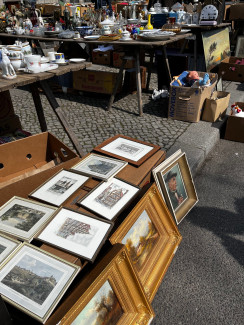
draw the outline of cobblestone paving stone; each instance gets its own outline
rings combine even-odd
[[[63,109],[72,128],[82,146],[85,153],[89,152],[97,145],[106,139],[117,134],[121,134],[160,145],[166,151],[173,145],[176,140],[188,127],[191,123],[175,120],[167,119],[167,100],[161,99],[153,101],[150,94],[143,93],[142,96],[144,113],[142,117],[138,117],[137,94],[121,95],[117,96],[110,112],[106,111],[109,96],[94,94],[70,94],[54,93],[59,104]],[[23,129],[32,133],[36,134],[41,132],[32,97],[27,87],[22,89],[14,89],[10,91],[16,115],[19,115]],[[73,147],[69,139],[48,102],[45,96],[41,93],[41,99],[47,124],[48,130],[73,150]],[[156,88],[156,76],[153,74],[150,89]]]

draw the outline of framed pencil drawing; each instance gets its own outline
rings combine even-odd
[[[85,175],[86,175],[106,181],[108,181],[110,178],[115,176],[119,171],[125,167],[128,163],[124,161],[103,156],[95,154],[90,154],[89,156],[81,161],[77,164],[73,166],[70,170],[73,171],[79,172]]]
[[[52,216],[56,210],[54,207],[30,200],[15,196],[0,208],[0,227],[1,231],[22,240],[29,242],[33,239],[34,235],[39,231]]]
[[[130,213],[114,232],[109,239],[112,244],[121,243],[126,246],[128,253],[141,281],[148,298],[151,303],[161,282],[180,243],[182,238],[172,218],[168,209],[159,192],[154,182],[152,185]]]
[[[160,149],[160,146],[152,144],[142,141],[125,136],[121,135],[117,135],[113,137],[106,140],[98,146],[94,148],[94,151],[120,159],[128,162],[133,165],[139,166],[147,159]]]
[[[12,256],[3,263],[0,269],[0,292],[3,298],[8,302],[25,313],[42,323],[45,323],[49,316],[79,271],[80,267],[63,260],[40,249],[28,243],[22,243],[16,250]]]
[[[89,179],[89,177],[82,175],[77,174],[67,170],[61,170],[55,175],[31,193],[30,197],[43,201],[58,207],[62,205],[71,195]]]
[[[57,212],[54,217],[41,233],[36,238],[49,244],[93,262],[109,233],[113,225],[113,223],[93,217],[65,208],[60,208]]]
[[[13,253],[16,248],[21,244],[21,242],[14,239],[10,237],[6,236],[2,234],[0,234],[0,264],[12,253]]]

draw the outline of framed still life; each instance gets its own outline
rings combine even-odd
[[[181,152],[181,150],[180,149],[162,163],[152,170],[153,175],[159,190],[162,196],[165,200],[168,207],[170,211],[174,217],[177,224],[179,224],[189,212],[192,208],[198,201],[196,190],[194,184],[189,166],[186,156],[186,154]]]
[[[159,192],[154,182],[152,185],[130,213],[114,232],[109,239],[112,244],[121,243],[125,245],[133,265],[137,272],[148,298],[151,303],[161,282],[182,238],[172,218],[168,209]]]
[[[94,148],[94,151],[113,157],[126,161],[132,165],[139,166],[156,152],[160,149],[160,146],[152,144],[142,141],[125,136],[121,135],[117,135],[113,137],[106,140],[102,143]]]
[[[9,257],[11,253],[13,253],[16,248],[21,244],[21,242],[14,239],[10,237],[6,236],[2,234],[0,234],[0,265],[5,259],[5,258]]]
[[[81,268],[46,252],[28,243],[22,243],[15,251],[2,265],[0,269],[0,293],[5,301],[13,305],[18,309],[44,324],[55,307]]]
[[[37,239],[78,256],[93,262],[109,233],[113,225],[113,223],[93,217],[65,208],[60,208],[57,212],[54,217],[41,233],[37,237]]]
[[[15,196],[6,203],[0,208],[0,227],[1,231],[24,241],[30,242],[38,231],[39,231],[52,216],[56,210],[54,207],[30,200]]]

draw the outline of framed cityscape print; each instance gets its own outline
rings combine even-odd
[[[54,207],[30,200],[15,196],[0,208],[0,226],[1,232],[8,234],[24,241],[30,242],[34,236],[45,224],[52,216],[56,210]]]
[[[75,290],[57,309],[50,318],[51,324],[68,325],[84,325],[97,324],[116,325],[149,324],[154,317],[154,313],[151,306],[146,297],[144,290],[132,265],[125,247],[119,244],[115,244],[110,249],[98,264],[84,277]]]
[[[162,163],[155,168],[152,172],[158,187],[170,211],[174,217],[177,224],[179,224],[189,212],[192,208],[198,201],[198,199],[194,184],[189,166],[186,156],[186,154],[181,152],[181,150],[180,149]]]
[[[125,136],[121,135],[117,135],[113,137],[106,140],[95,148],[94,147],[94,151],[120,159],[126,161],[132,165],[139,166],[147,159],[160,149],[160,146],[152,144],[142,141]]]
[[[55,307],[80,270],[79,266],[70,263],[46,252],[28,243],[24,243],[19,246],[11,257],[4,262],[0,268],[0,293],[6,301],[30,316],[44,324]]]
[[[43,201],[58,207],[62,205],[69,197],[89,179],[89,177],[82,175],[66,170],[62,170],[48,180],[30,194],[30,197]]]
[[[113,223],[93,217],[65,208],[60,208],[57,212],[54,217],[41,233],[37,237],[39,240],[76,255],[93,262],[109,233],[113,225]]]
[[[146,193],[133,209],[130,213],[114,232],[109,239],[112,244],[119,243],[124,244],[127,249],[129,256],[143,286],[150,303],[152,301],[156,293],[180,243],[182,238],[172,218],[168,209],[159,192],[155,183],[153,183]]]
[[[0,234],[0,264],[12,253],[13,253],[16,248],[21,244],[21,242],[14,239],[10,237],[6,236],[2,234]]]
[[[86,175],[106,181],[108,181],[110,178],[115,176],[121,169],[125,167],[128,163],[124,161],[103,156],[95,154],[89,154],[89,156],[84,159],[74,166],[69,170],[79,172],[85,175]]]
[[[109,220],[113,220],[117,215],[118,213],[122,211],[131,200],[134,196],[139,190],[139,187],[138,187],[113,177],[110,181],[101,183],[96,187],[77,203],[78,204],[85,207],[103,217]]]

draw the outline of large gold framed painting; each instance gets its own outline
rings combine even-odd
[[[221,62],[224,59],[230,56],[231,54],[230,49],[229,30],[230,29],[226,28],[225,29],[219,30],[220,29],[203,32],[202,33],[202,37],[204,52],[206,67],[206,71],[208,72]]]

